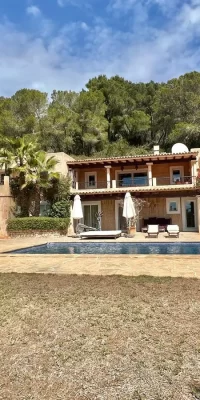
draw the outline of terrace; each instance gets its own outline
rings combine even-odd
[[[148,191],[172,189],[177,190],[181,190],[185,188],[190,189],[195,188],[196,184],[197,170],[198,166],[197,159],[197,153],[190,152],[181,154],[164,154],[144,156],[106,159],[86,160],[72,161],[68,163],[68,167],[72,182],[72,193],[87,194],[93,193],[124,192],[133,188],[136,191]]]

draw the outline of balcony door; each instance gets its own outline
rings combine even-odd
[[[125,171],[121,172],[117,171],[117,186],[120,187],[128,187],[147,186],[148,184],[148,172],[145,170],[141,171]]]
[[[196,199],[184,198],[182,200],[182,206],[183,224],[183,230],[186,231],[197,231],[197,214]]]

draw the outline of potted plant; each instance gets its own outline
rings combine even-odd
[[[135,235],[136,231],[136,221],[137,223],[135,216],[134,218],[130,218],[128,221],[128,234],[133,235]]]
[[[135,216],[131,218],[126,219],[127,232],[130,236],[134,236],[136,232],[136,227],[138,220],[139,222],[141,210],[143,209],[143,207],[147,205],[147,201],[145,200],[132,197],[132,201],[134,205],[135,211]],[[125,206],[124,205],[124,199],[121,203],[121,207]]]

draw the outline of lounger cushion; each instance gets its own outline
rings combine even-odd
[[[159,231],[159,225],[148,225],[148,233],[151,234],[155,234],[153,233],[157,234]]]
[[[167,227],[167,231],[169,232],[173,232],[176,233],[174,232],[179,232],[179,226],[177,225],[168,225]]]
[[[96,231],[84,232],[79,235],[80,237],[84,237],[88,238],[97,237],[95,238],[100,237],[116,237],[121,235],[122,231],[120,230],[115,230],[111,231]]]

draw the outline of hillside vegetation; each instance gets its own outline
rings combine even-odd
[[[152,81],[148,83],[134,83],[117,76],[109,79],[105,76],[100,76],[92,79],[86,84],[86,88],[79,93],[71,91],[60,91],[54,90],[49,100],[48,94],[37,90],[27,89],[18,90],[11,98],[0,97],[0,133],[2,145],[5,138],[20,138],[26,135],[33,135],[37,141],[41,150],[58,152],[62,151],[75,156],[108,156],[144,153],[150,150],[154,144],[160,144],[162,150],[168,151],[173,143],[183,141],[189,148],[199,146],[200,134],[200,73],[192,72],[166,83],[157,83]]]

